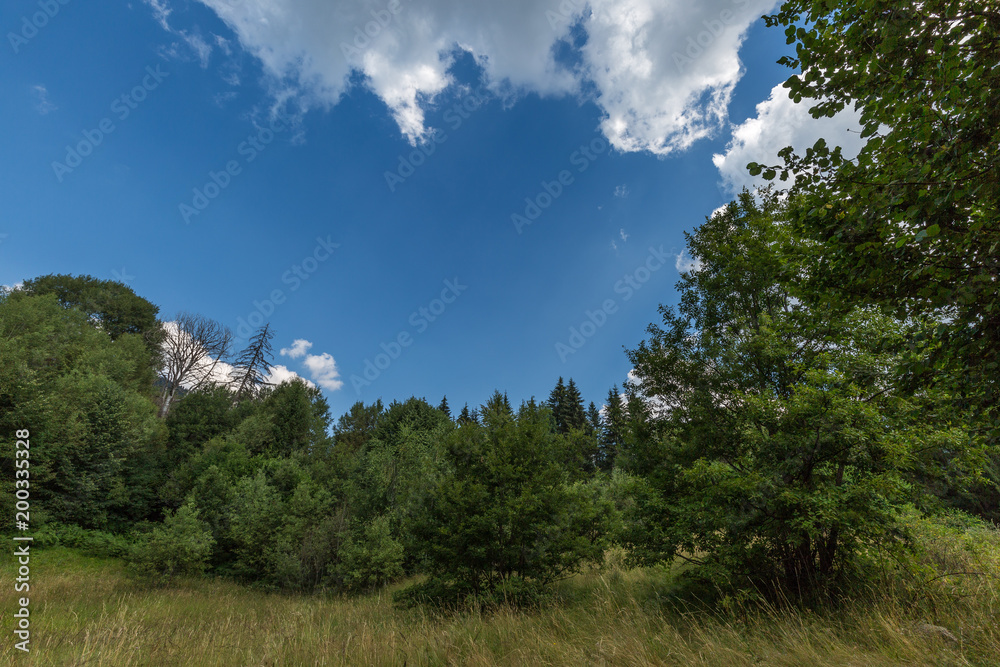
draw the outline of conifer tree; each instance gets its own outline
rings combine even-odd
[[[457,420],[457,422],[460,426],[470,424],[478,424],[478,416],[476,410],[470,411],[467,402],[463,407]]]
[[[622,447],[624,440],[626,412],[618,387],[615,385],[609,390],[601,434],[601,447],[600,468],[607,470],[612,469],[616,458]]]
[[[587,418],[582,397],[572,378],[571,377],[566,387],[566,400],[564,410],[564,418],[566,422],[567,431],[571,429],[585,429],[587,422]]]
[[[269,374],[273,352],[270,341],[273,336],[268,322],[263,328],[259,329],[250,340],[248,347],[241,352],[234,363],[234,369],[231,373],[233,386],[236,387],[234,395],[234,403],[248,397],[253,398],[259,395],[261,389],[270,384],[265,380]]]
[[[602,422],[600,413],[594,402],[592,400],[588,406],[587,415],[587,420],[586,429],[589,434],[597,435],[599,437],[602,431]]]
[[[447,417],[451,420],[450,408],[448,402],[446,394],[442,399],[442,400],[438,408],[440,411],[444,412]]]

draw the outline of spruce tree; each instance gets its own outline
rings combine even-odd
[[[609,391],[601,435],[601,448],[600,467],[605,470],[613,469],[617,456],[623,446],[626,418],[626,411],[618,388],[616,384]]]
[[[249,342],[248,347],[241,352],[234,363],[234,369],[231,373],[232,381],[235,388],[234,397],[234,403],[246,398],[254,398],[258,396],[262,388],[270,384],[265,380],[269,374],[273,352],[270,341],[273,336],[268,324],[256,332]]]
[[[440,411],[444,412],[447,417],[451,420],[451,415],[449,406],[446,394],[442,399],[442,400],[438,408]]]
[[[460,426],[469,424],[478,423],[477,417],[475,411],[470,411],[467,402],[463,407],[457,420],[457,422]]]
[[[548,401],[548,405],[551,411],[555,430],[564,433],[567,431],[566,426],[565,412],[566,398],[566,389],[562,377],[559,377],[557,384],[550,394]]]
[[[587,414],[587,420],[586,429],[588,433],[599,437],[601,435],[602,427],[600,412],[593,401],[591,401],[588,407]]]
[[[584,429],[587,423],[587,418],[582,397],[572,378],[571,377],[566,387],[564,414],[567,432],[571,429]]]

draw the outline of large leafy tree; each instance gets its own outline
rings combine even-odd
[[[129,287],[121,282],[99,279],[88,275],[76,276],[51,274],[23,281],[22,292],[33,295],[54,294],[63,306],[77,308],[96,320],[113,341],[123,334],[129,333],[141,335],[152,351],[157,351],[162,335],[157,316],[160,308],[138,295]]]
[[[31,429],[31,492],[38,505],[33,519],[73,523],[92,528],[122,528],[128,522],[144,519],[157,512],[155,490],[159,482],[163,427],[155,418],[148,367],[149,354],[140,335],[125,332],[114,341],[81,309],[64,307],[54,295],[17,294],[0,299],[0,436],[11,442],[16,429]],[[3,469],[13,478],[13,449],[0,456]],[[12,501],[10,495],[2,495],[3,502]]]
[[[764,193],[759,204],[746,192],[687,238],[691,254],[701,260],[702,268],[681,275],[679,307],[661,307],[662,325],[650,325],[649,338],[628,354],[636,370],[627,410],[634,418],[640,395],[658,406],[652,429],[629,442],[627,466],[636,475],[635,502],[627,539],[639,561],[657,562],[681,556],[701,565],[717,579],[765,587],[777,583],[789,595],[802,595],[834,583],[865,545],[894,543],[894,509],[909,499],[906,469],[918,451],[936,442],[910,427],[908,398],[897,391],[891,370],[907,332],[901,323],[870,309],[843,313],[803,305],[794,295],[796,267],[785,264],[780,247],[788,242],[786,225],[779,223],[783,207],[775,195]],[[949,447],[962,448],[968,441],[958,429]]]
[[[995,438],[1000,432],[1000,414],[997,402],[1000,367],[1000,97],[1000,7],[977,0],[929,0],[922,2],[788,0],[767,23],[783,27],[796,52],[780,61],[800,71],[785,83],[793,100],[809,104],[814,117],[830,116],[849,106],[861,111],[862,136],[869,140],[856,159],[844,159],[839,150],[821,141],[800,156],[785,148],[782,166],[750,165],[751,173],[796,178],[787,219],[798,232],[822,244],[822,253],[809,255],[811,294],[848,308],[860,303],[879,303],[904,316],[934,318],[938,326],[912,340],[921,361],[908,365],[915,378],[947,383],[985,416]]]

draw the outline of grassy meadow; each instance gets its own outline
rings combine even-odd
[[[34,665],[601,665],[935,665],[1000,665],[1000,587],[993,575],[1000,570],[1000,535],[986,528],[960,533],[925,522],[922,527],[923,554],[915,565],[923,583],[888,583],[828,611],[808,612],[718,601],[711,607],[694,602],[690,594],[682,595],[669,571],[622,568],[619,554],[611,554],[603,568],[581,573],[558,584],[554,600],[539,609],[444,613],[422,608],[403,609],[393,605],[391,593],[400,586],[361,596],[291,595],[254,590],[223,579],[186,578],[155,587],[138,580],[117,560],[92,557],[63,547],[34,552],[31,577],[31,654],[14,651],[10,628],[17,595],[9,585],[0,590],[0,606],[4,611],[3,664]],[[921,622],[946,627],[954,639],[918,627]],[[13,581],[14,565],[9,558],[2,568],[5,581]]]

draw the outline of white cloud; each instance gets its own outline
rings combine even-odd
[[[286,348],[282,348],[279,353],[282,356],[287,356],[293,359],[296,359],[305,356],[307,352],[313,345],[310,341],[303,339],[297,339],[293,341],[292,347]]]
[[[302,364],[310,371],[311,377],[320,387],[332,391],[339,390],[344,385],[343,381],[339,379],[340,375],[333,357],[328,353],[324,353],[320,355],[307,355]]]
[[[31,86],[31,92],[35,99],[35,109],[40,115],[45,115],[59,108],[49,100],[48,92],[46,86],[39,84]]]
[[[261,60],[274,98],[304,108],[335,105],[346,91],[353,71],[363,74],[366,85],[387,104],[402,133],[414,144],[426,136],[425,111],[437,95],[453,83],[449,71],[457,49],[471,53],[483,68],[489,88],[509,102],[521,94],[559,95],[587,93],[605,114],[600,126],[615,148],[624,151],[647,150],[662,156],[684,148],[718,130],[725,121],[731,93],[743,70],[737,54],[749,26],[777,3],[773,0],[708,0],[696,3],[678,0],[424,0],[240,0],[202,0],[233,30],[243,48]],[[568,42],[574,24],[587,36],[575,65],[556,60],[559,43]],[[146,0],[166,29],[167,0]]]
[[[623,242],[626,242],[630,235],[625,232],[624,228],[620,228],[619,233],[620,237]]]
[[[733,193],[745,187],[752,189],[767,183],[760,177],[751,177],[745,167],[750,162],[772,165],[782,164],[777,152],[790,145],[800,154],[822,137],[831,146],[841,146],[845,157],[855,157],[866,141],[860,138],[860,114],[848,108],[834,116],[814,119],[807,110],[813,105],[807,100],[797,104],[788,97],[788,91],[780,84],[773,88],[768,99],[756,105],[757,116],[733,128],[733,138],[725,153],[715,155],[712,160],[722,176],[725,186]]]
[[[271,367],[270,372],[266,381],[274,385],[278,385],[296,380],[302,380],[307,386],[314,387],[317,385],[307,379],[303,378],[296,373],[285,366],[279,364]]]
[[[686,250],[682,250],[680,254],[677,255],[675,265],[676,268],[679,273],[698,272],[703,268],[703,263],[700,258],[688,256],[686,254]]]
[[[614,196],[620,198],[625,198],[629,195],[629,190],[627,186],[623,184],[615,187]]]
[[[302,364],[308,371],[315,384],[307,381],[310,386],[319,386],[330,391],[340,390],[344,383],[340,378],[340,374],[333,356],[328,353],[324,353],[317,355],[307,353],[313,347],[313,343],[305,339],[295,339],[290,347],[281,349],[279,354],[294,359],[302,359]],[[272,377],[284,378],[299,377],[284,366],[279,365],[272,368]]]

